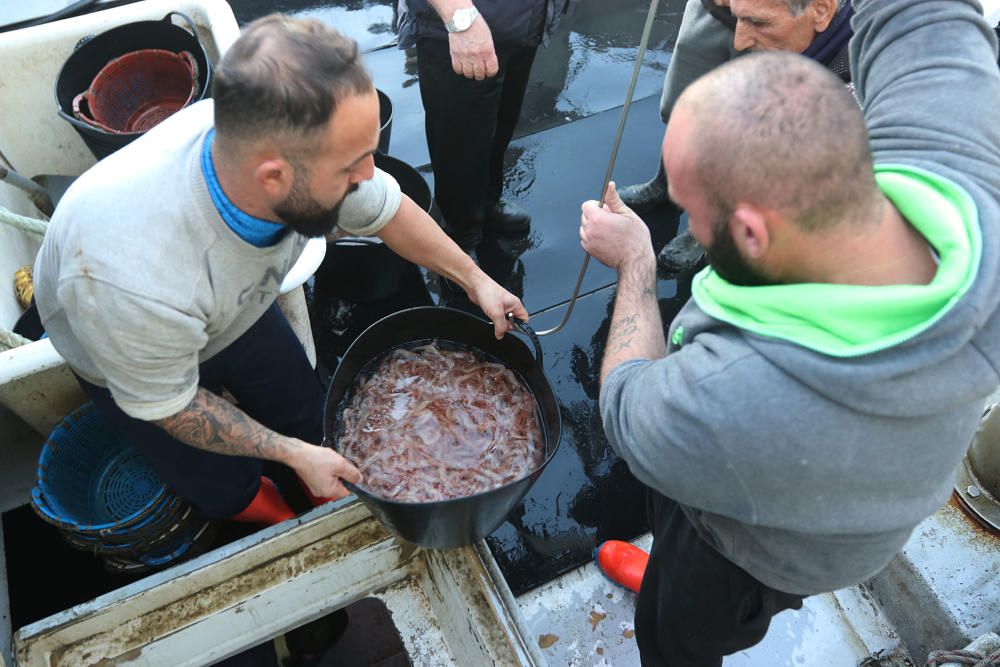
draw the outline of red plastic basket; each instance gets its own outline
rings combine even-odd
[[[192,54],[186,51],[176,53],[161,49],[145,49],[131,52],[109,61],[95,76],[88,89],[73,99],[73,113],[79,119],[104,131],[116,134],[134,133],[147,131],[195,99],[198,92],[198,66]]]

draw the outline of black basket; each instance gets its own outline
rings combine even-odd
[[[63,65],[57,77],[55,91],[58,114],[73,126],[96,157],[101,159],[138,138],[144,133],[110,133],[76,118],[73,114],[73,99],[80,93],[87,90],[94,78],[109,61],[130,52],[146,49],[161,49],[179,53],[187,51],[193,55],[198,67],[198,90],[192,99],[192,103],[210,96],[212,69],[206,52],[197,35],[194,23],[187,15],[177,11],[168,13],[162,20],[132,22],[119,26],[81,42]],[[187,24],[189,30],[174,24],[172,20],[174,16],[181,17]]]

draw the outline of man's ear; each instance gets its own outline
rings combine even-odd
[[[750,260],[757,260],[763,257],[769,250],[772,242],[771,233],[767,212],[763,209],[752,204],[740,203],[735,208],[728,222],[730,232],[735,244],[743,256]]]
[[[285,199],[292,188],[295,176],[294,167],[280,156],[261,160],[254,170],[254,177],[257,184],[270,200],[277,202]]]
[[[806,11],[810,12],[814,28],[816,32],[823,32],[829,27],[830,23],[837,12],[838,3],[837,0],[815,0],[807,7]]]

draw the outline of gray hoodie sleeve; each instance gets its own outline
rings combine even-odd
[[[673,107],[683,91],[698,78],[741,54],[734,49],[734,32],[707,11],[700,0],[688,0],[668,67],[661,96],[660,115],[663,122],[668,123]]]
[[[741,466],[728,449],[732,442],[730,420],[718,410],[731,404],[734,375],[740,378],[752,377],[754,373],[749,367],[760,362],[746,346],[735,345],[723,335],[704,333],[682,348],[658,360],[633,360],[617,366],[601,386],[600,407],[605,432],[614,449],[627,463],[631,471],[642,483],[684,504],[754,523],[758,520],[758,513],[747,485],[742,478]]]
[[[855,13],[852,23],[855,35],[850,45],[851,71],[857,93],[862,105],[876,163],[900,163],[921,167],[966,186],[984,186],[995,193],[1000,177],[1000,77],[996,63],[996,37],[984,20],[978,3],[972,0],[855,0]]]
[[[978,280],[964,300],[982,314],[975,319],[977,347],[992,361],[1000,357],[1000,316],[996,316],[999,296],[995,286],[1000,265],[1000,79],[996,60],[997,39],[983,17],[978,3],[972,0],[857,0],[853,26],[855,34],[850,45],[852,72],[862,104],[876,164],[899,163],[919,167],[954,181],[972,195],[977,207],[983,247]]]

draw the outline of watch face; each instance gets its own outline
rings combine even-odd
[[[457,31],[463,31],[468,29],[471,25],[475,17],[475,13],[467,9],[465,10],[458,10],[454,13],[453,22]]]

